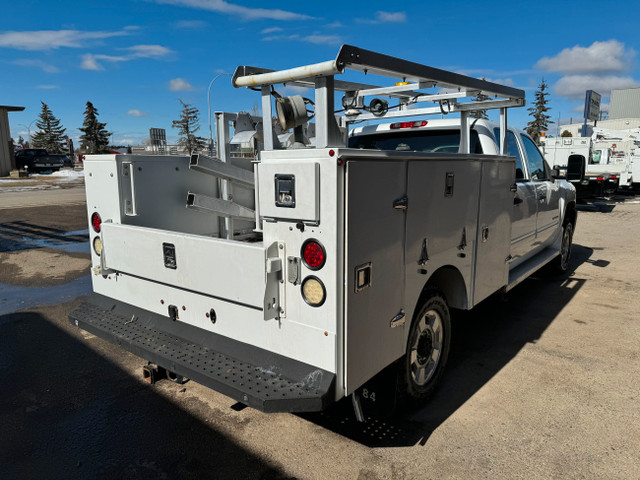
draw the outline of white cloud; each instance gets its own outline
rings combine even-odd
[[[38,59],[19,59],[15,61],[14,60],[13,64],[25,67],[33,67],[42,69],[45,73],[57,73],[61,70],[57,66],[50,64]]]
[[[180,29],[201,29],[206,27],[209,25],[207,22],[200,20],[181,20],[174,23],[175,28]]]
[[[233,4],[223,0],[156,0],[156,3],[162,4],[166,4],[216,12],[239,16],[247,20],[257,20],[261,19],[282,20],[288,21],[295,20],[309,20],[314,18],[304,14],[296,13],[278,9],[252,8]]]
[[[176,78],[169,81],[169,89],[172,91],[189,91],[194,90],[193,86],[189,82],[182,78]]]
[[[512,78],[495,78],[485,77],[485,80],[491,82],[502,85],[509,86],[515,86],[515,83]]]
[[[144,117],[148,116],[148,114],[137,109],[131,109],[126,112],[127,114],[128,115],[136,117]]]
[[[301,39],[306,42],[317,44],[338,44],[343,42],[342,37],[335,35],[327,35],[314,34],[310,35],[304,36]]]
[[[266,34],[278,32],[282,32],[283,30],[282,28],[278,27],[269,27],[271,28],[266,28],[261,31],[262,34]]]
[[[98,64],[97,60],[93,54],[86,54],[82,56],[81,67],[82,69],[98,71],[105,69],[99,64]]]
[[[553,91],[558,95],[576,99],[584,98],[586,90],[594,90],[603,96],[608,97],[612,89],[616,89],[631,88],[640,86],[639,82],[630,77],[617,76],[613,75],[598,76],[594,75],[566,75],[559,79],[553,87]]]
[[[636,54],[632,48],[627,48],[624,43],[613,39],[602,42],[595,42],[588,47],[576,46],[564,49],[554,57],[543,57],[536,63],[536,67],[552,72],[560,72],[566,74],[603,74],[622,73],[630,71]]]
[[[135,58],[157,58],[166,56],[171,54],[174,52],[172,50],[163,46],[159,45],[137,45],[124,49],[132,53],[130,55],[132,59]]]
[[[381,23],[403,23],[407,22],[407,18],[405,12],[393,12],[378,11],[376,14],[376,19]]]
[[[104,70],[104,67],[97,61],[104,61],[113,63],[130,61],[135,59],[144,58],[161,58],[174,52],[166,47],[158,45],[136,45],[122,49],[131,53],[125,55],[117,56],[101,54],[92,54],[90,53],[82,55],[82,59],[81,68],[88,70]]]
[[[343,27],[343,24],[339,21],[334,21],[324,26],[327,28],[339,28]]]
[[[288,85],[277,90],[279,93],[284,96],[305,95],[309,95],[311,91],[310,88],[304,87]]]
[[[38,89],[44,90],[48,90],[59,89],[60,87],[56,85],[39,85],[35,87]]]
[[[113,37],[129,35],[132,28],[126,28],[119,31],[94,31],[96,32],[73,30],[52,30],[30,31],[9,31],[0,33],[0,47],[11,48],[23,50],[51,50],[63,47],[72,48],[80,48],[86,46],[87,41],[104,39]]]
[[[264,41],[299,41],[321,45],[333,45],[343,43],[343,38],[338,35],[328,35],[314,34],[303,36],[296,34],[290,35],[276,35],[264,37],[261,39]]]
[[[371,24],[392,23],[407,23],[407,17],[405,12],[395,12],[377,11],[373,19],[365,18],[355,19],[359,23]]]

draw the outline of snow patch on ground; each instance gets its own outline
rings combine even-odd
[[[84,178],[84,171],[77,171],[70,169],[61,169],[63,170],[56,171],[49,174],[36,174],[32,175],[33,178],[42,179],[54,179],[60,181],[68,181],[79,180]]]

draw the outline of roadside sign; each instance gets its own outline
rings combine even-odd
[[[600,110],[601,95],[596,92],[592,90],[586,90],[584,119],[596,121],[599,119]]]

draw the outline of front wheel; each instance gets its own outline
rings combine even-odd
[[[441,292],[432,289],[427,291],[417,314],[412,322],[407,345],[406,353],[401,363],[398,373],[398,392],[400,397],[412,401],[423,401],[431,395],[442,377],[448,357],[451,337],[451,322],[449,309],[445,299]]]

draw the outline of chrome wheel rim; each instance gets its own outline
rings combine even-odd
[[[563,235],[561,250],[561,268],[565,271],[568,267],[571,249],[571,234],[572,228],[571,224],[567,224],[564,230]]]
[[[417,326],[416,332],[410,353],[411,369],[411,375],[414,382],[417,386],[424,386],[429,382],[435,373],[440,360],[443,344],[443,328],[442,319],[439,313],[434,310],[428,310],[421,318]]]

